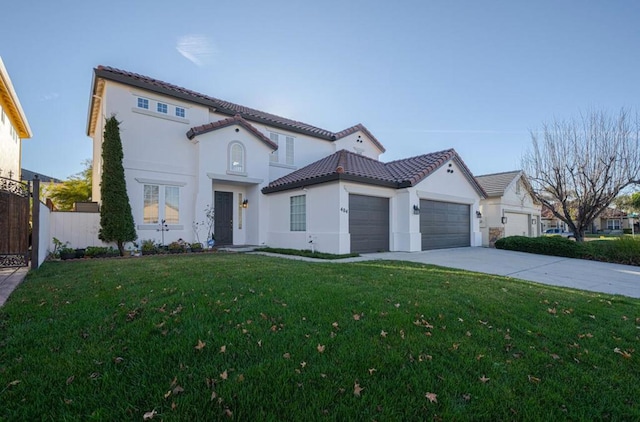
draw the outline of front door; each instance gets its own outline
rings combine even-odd
[[[214,232],[216,245],[229,245],[233,244],[233,192],[228,192],[214,191],[214,208],[215,212],[214,219]]]

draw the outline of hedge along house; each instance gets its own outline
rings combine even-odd
[[[475,216],[484,193],[460,158],[453,150],[387,163],[379,162],[379,156],[386,151],[378,140],[361,124],[336,132],[221,100],[145,76],[99,65],[94,72],[86,133],[93,139],[94,200],[100,203],[101,149],[105,119],[114,114],[120,122],[126,183],[139,239],[164,239],[165,243],[181,238],[189,242],[206,238],[206,230],[199,223],[206,220],[206,209],[213,208],[216,245],[265,245],[336,253],[386,250],[409,251],[440,247],[477,246],[481,244],[479,225]]]

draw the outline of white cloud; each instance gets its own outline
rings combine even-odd
[[[40,101],[48,101],[57,99],[60,96],[59,93],[55,92],[51,92],[43,95],[40,97]]]
[[[210,63],[213,58],[215,50],[213,44],[206,36],[202,35],[190,34],[192,35],[186,35],[179,37],[176,47],[177,51],[184,57],[198,66],[203,66]]]

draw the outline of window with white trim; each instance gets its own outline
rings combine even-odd
[[[242,173],[245,172],[245,152],[244,148],[242,144],[238,142],[233,142],[229,148],[229,165],[228,167],[230,171]]]
[[[290,197],[290,231],[306,231],[306,195],[301,195],[297,196]]]
[[[168,110],[167,104],[159,102],[157,104],[157,112],[165,114],[167,114]]]
[[[608,219],[607,222],[607,230],[621,230],[621,221],[618,219]]]
[[[140,96],[137,100],[137,107],[140,108],[145,109],[149,109],[149,100],[145,98],[140,98]]]
[[[290,165],[294,165],[295,161],[294,154],[294,137],[284,135],[272,132],[270,134],[270,140],[280,147],[270,155],[270,161],[274,163],[278,163]],[[281,155],[280,150],[283,150]]]
[[[167,185],[154,185],[144,184],[144,191],[143,224],[157,224],[164,219],[166,224],[179,224],[179,187]]]
[[[175,107],[175,113],[176,117],[185,118],[185,109],[182,107]]]

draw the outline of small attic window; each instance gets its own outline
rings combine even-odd
[[[521,184],[519,180],[516,184],[516,194],[520,194],[521,192]]]

